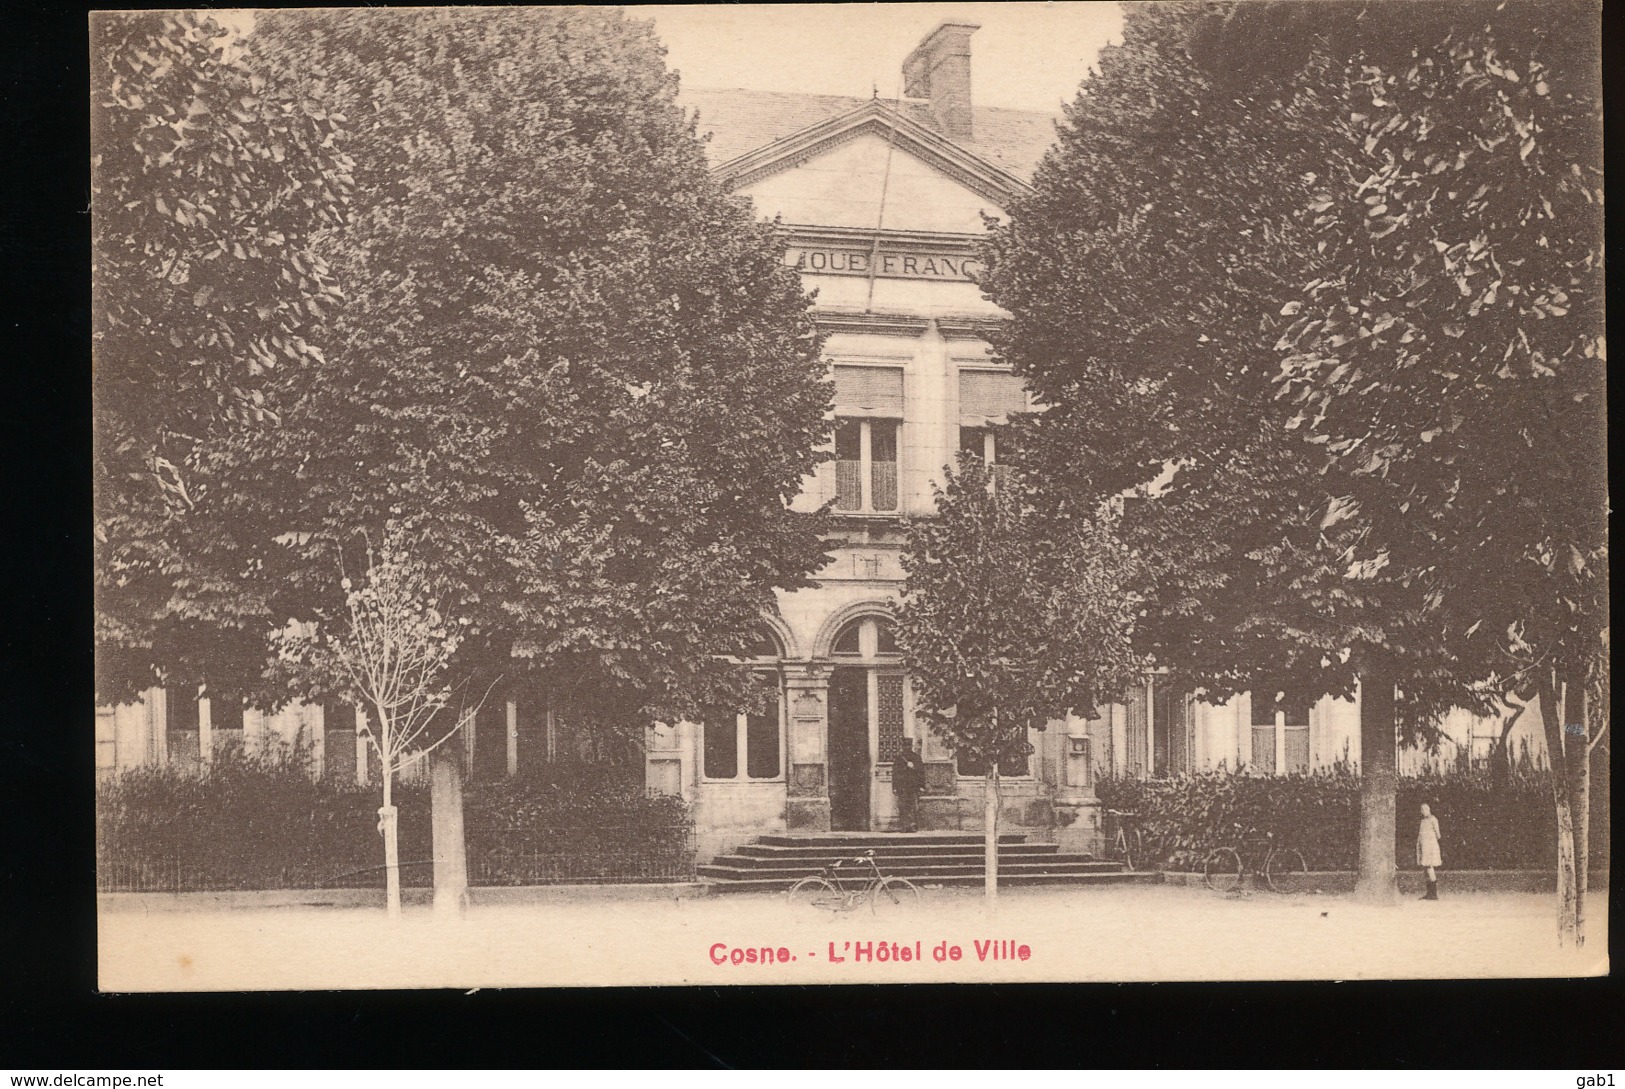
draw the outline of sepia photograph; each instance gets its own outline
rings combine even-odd
[[[101,992],[1575,977],[1607,975],[1611,744],[1601,22],[1596,0],[1168,0],[1164,2],[98,11],[89,16],[94,530],[96,978]]]

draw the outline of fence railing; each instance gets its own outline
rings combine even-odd
[[[466,836],[469,882],[474,885],[496,886],[681,882],[695,880],[695,838],[692,826],[658,829],[621,827],[611,824],[517,834],[469,827]],[[269,863],[238,844],[196,841],[120,846],[98,837],[97,886],[100,892],[195,892],[335,888],[383,888],[385,880],[381,841],[376,841],[376,855]],[[404,852],[399,866],[403,887],[427,887],[433,883],[433,863],[425,851]]]
[[[652,830],[599,825],[588,828],[559,829],[554,834],[530,835],[522,844],[499,834],[471,828],[468,832],[468,864],[470,885],[501,886],[565,884],[626,884],[694,881],[696,874],[696,844],[693,826]]]

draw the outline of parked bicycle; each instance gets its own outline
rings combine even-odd
[[[1109,856],[1114,860],[1121,861],[1129,871],[1134,871],[1139,863],[1143,863],[1146,857],[1143,836],[1137,822],[1138,813],[1106,809],[1106,814],[1114,820],[1115,832],[1108,850]]]
[[[921,895],[914,884],[905,878],[883,874],[875,861],[875,852],[871,849],[854,858],[838,860],[819,873],[799,880],[788,890],[787,899],[792,908],[807,908],[834,913],[849,911],[867,902],[873,914],[883,915],[917,906]]]
[[[1306,891],[1309,886],[1309,873],[1304,857],[1300,851],[1286,844],[1272,832],[1243,836],[1241,848],[1219,847],[1210,852],[1204,863],[1204,883],[1212,891],[1226,893],[1234,891],[1241,885],[1245,872],[1263,876],[1265,884],[1271,891],[1286,894]]]

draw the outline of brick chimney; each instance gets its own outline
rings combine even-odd
[[[972,136],[971,63],[970,37],[980,26],[976,24],[944,22],[924,38],[903,63],[904,96],[928,100],[931,113],[939,131],[953,140],[969,140]]]

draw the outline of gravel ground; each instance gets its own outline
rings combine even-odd
[[[1432,902],[1403,899],[1391,906],[1363,905],[1343,896],[1250,894],[1229,897],[1167,885],[1079,890],[1053,886],[1008,890],[991,916],[976,890],[928,890],[918,910],[882,919],[865,910],[800,918],[778,897],[750,894],[664,901],[595,901],[475,907],[459,920],[435,920],[428,908],[411,908],[393,925],[380,909],[267,908],[204,912],[121,910],[100,915],[100,984],[103,991],[552,986],[763,983],[1130,981],[1421,978],[1596,975],[1607,972],[1607,908],[1601,889],[1590,898],[1588,943],[1580,950],[1558,948],[1552,894],[1463,893]]]

